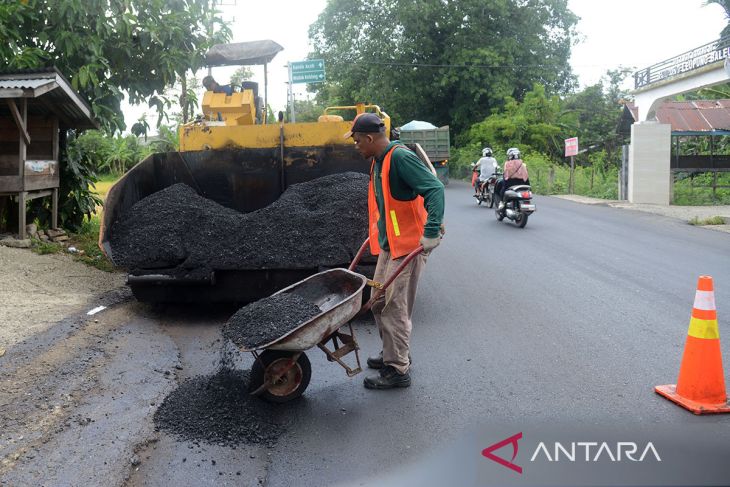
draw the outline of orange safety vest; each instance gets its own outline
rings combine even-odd
[[[395,145],[386,155],[382,165],[381,180],[386,216],[386,231],[392,259],[396,259],[408,254],[417,248],[423,235],[427,214],[422,196],[418,196],[412,200],[406,201],[397,200],[390,192],[389,175],[392,153],[398,145]],[[378,223],[380,216],[375,195],[374,176],[375,158],[371,165],[368,200],[370,249],[372,255],[380,254]]]

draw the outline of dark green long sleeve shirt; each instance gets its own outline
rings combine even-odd
[[[443,221],[445,201],[443,184],[437,179],[415,153],[405,147],[395,148],[392,155],[389,176],[390,189],[392,196],[396,199],[405,201],[413,199],[420,195],[424,198],[424,205],[428,215],[424,230],[424,236],[428,238],[434,238],[439,236],[439,228]],[[386,154],[398,141],[390,142],[382,154],[376,158],[373,174],[374,187],[376,200],[380,216],[378,223],[379,241],[380,249],[389,250],[387,237],[385,216],[386,214],[381,181],[382,164]]]

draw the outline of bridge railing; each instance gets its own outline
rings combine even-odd
[[[730,58],[730,36],[726,36],[717,40],[683,53],[638,71],[634,73],[635,89],[637,89],[682,73],[698,69],[706,65],[710,64]]]

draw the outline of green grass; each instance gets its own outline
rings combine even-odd
[[[105,198],[109,190],[118,180],[121,176],[106,174],[108,175],[103,175],[97,183],[95,183],[95,193],[103,199]]]
[[[40,255],[52,254],[61,252],[64,248],[62,246],[56,243],[50,242],[46,242],[39,240],[33,239],[31,246],[31,250],[36,253]]]
[[[696,216],[687,222],[691,225],[703,226],[706,225],[723,225],[726,223],[724,218],[721,216],[715,216],[711,217],[701,220]]]
[[[73,254],[74,258],[77,260],[107,272],[113,272],[117,270],[116,268],[103,253],[98,245],[101,218],[101,214],[97,214],[92,217],[91,221],[85,221],[80,232],[76,233],[70,234],[71,245],[84,254],[78,253]]]
[[[67,247],[50,241],[46,242],[34,239],[31,246],[31,250],[40,255],[52,254],[66,252],[69,247],[73,247],[78,251],[70,254],[76,260],[106,272],[114,272],[118,270],[101,251],[98,244],[101,217],[98,213],[92,217],[91,221],[85,221],[81,230],[77,233],[68,233],[69,238]]]

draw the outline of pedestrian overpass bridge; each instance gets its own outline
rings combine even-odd
[[[669,204],[672,184],[670,169],[671,147],[671,125],[656,122],[656,109],[667,98],[730,81],[730,35],[715,41],[704,45],[638,71],[634,74],[635,86],[634,94],[638,115],[637,122],[631,126],[631,143],[629,149],[628,180],[628,200],[635,203]]]

